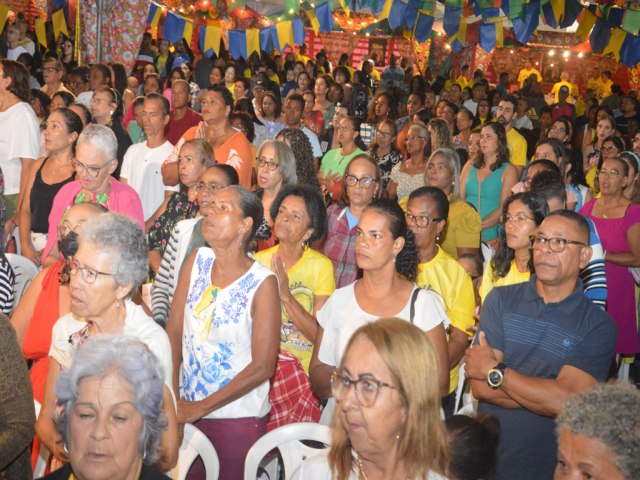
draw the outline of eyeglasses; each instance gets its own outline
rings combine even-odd
[[[514,223],[519,224],[524,222],[528,220],[534,221],[534,219],[521,213],[520,213],[513,216],[509,215],[502,215],[500,218],[500,222],[505,225],[508,223]]]
[[[601,169],[597,171],[597,175],[599,176],[608,177],[616,177],[622,175],[618,170],[614,169],[609,170],[603,169]]]
[[[346,131],[351,130],[355,131],[355,130],[352,126],[348,125],[342,125],[338,127],[339,132],[340,131]]]
[[[552,126],[549,131],[551,132],[558,133],[566,133],[566,129],[562,127],[560,127]]]
[[[547,243],[550,250],[555,253],[560,253],[564,251],[567,244],[570,244],[582,246],[587,246],[585,243],[577,241],[565,239],[560,237],[553,237],[549,238],[542,236],[530,236],[530,248],[535,249],[542,250]]]
[[[386,132],[381,130],[377,130],[376,133],[377,136],[388,138],[392,136],[392,133],[390,132]]]
[[[343,371],[339,369],[332,372],[331,381],[332,394],[337,401],[342,401],[346,396],[352,385],[355,386],[355,394],[359,404],[364,407],[372,407],[375,403],[381,388],[386,387],[398,390],[398,387],[388,384],[368,375],[362,376],[356,380],[352,380],[342,372]]]
[[[405,212],[405,216],[406,218],[407,224],[411,225],[413,223],[420,228],[426,228],[433,222],[438,222],[444,219],[439,218],[431,218],[427,216],[421,215],[414,215],[409,212]]]
[[[604,147],[603,145],[600,150],[604,153],[618,152],[618,148],[614,146]]]
[[[269,171],[276,171],[279,165],[278,162],[271,161],[266,159],[262,157],[256,157],[256,162],[257,166],[261,168],[263,167],[267,169]]]
[[[59,70],[55,67],[44,67],[43,70],[45,72],[51,73],[52,72],[58,71]]]
[[[405,138],[405,142],[420,140],[426,141],[426,137],[418,136],[408,136]]]
[[[105,167],[111,163],[111,161],[105,165],[99,167],[95,166],[88,166],[82,163],[77,160],[73,160],[72,165],[77,173],[81,170],[84,170],[91,178],[96,178]]]
[[[359,186],[359,188],[367,189],[371,187],[371,186],[376,180],[370,177],[366,177],[358,178],[352,175],[346,174],[344,180],[346,185],[350,187],[354,187]]]
[[[77,234],[80,230],[82,226],[82,223],[79,224],[72,227],[70,225],[66,224],[59,225],[58,229],[58,233],[60,237],[68,235],[71,231],[75,232]]]
[[[83,281],[88,284],[94,284],[99,275],[106,276],[113,276],[113,274],[105,272],[98,271],[87,267],[80,267],[78,262],[73,259],[71,259],[69,263],[70,268],[69,273],[71,276],[75,276],[80,270]]]
[[[225,187],[226,186],[215,183],[208,183],[200,182],[195,185],[196,192],[197,191],[198,192],[204,189],[205,189],[210,193],[214,193],[218,190],[225,188]]]

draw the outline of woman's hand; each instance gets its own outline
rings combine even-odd
[[[205,413],[202,410],[200,406],[200,402],[194,402],[183,400],[182,399],[177,401],[177,420],[178,424],[194,423],[195,422],[203,417]]]
[[[287,301],[291,295],[289,288],[288,274],[280,257],[277,253],[272,256],[271,267],[272,271],[276,274],[278,281],[279,296],[283,303]]]
[[[41,264],[41,259],[42,251],[38,252],[34,250],[31,246],[32,245],[22,245],[22,255],[30,260],[38,266],[42,265]]]

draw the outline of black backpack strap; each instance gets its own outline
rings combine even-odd
[[[415,305],[418,295],[421,290],[421,288],[416,287],[418,288],[415,288],[412,294],[410,302],[410,323],[412,324],[414,323],[415,309]]]

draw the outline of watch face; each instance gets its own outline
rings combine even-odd
[[[502,373],[498,370],[495,370],[495,369],[490,371],[488,377],[488,381],[491,386],[498,386],[501,384],[503,377]]]

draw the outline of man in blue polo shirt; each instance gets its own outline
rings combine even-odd
[[[488,295],[483,307],[477,337],[466,355],[466,371],[475,397],[479,399],[478,412],[496,417],[500,420],[500,436],[497,467],[492,479],[544,480],[552,479],[556,461],[556,439],[554,431],[554,419],[568,397],[577,392],[587,390],[606,378],[614,352],[617,330],[611,318],[584,295],[579,273],[590,259],[589,226],[581,216],[569,210],[557,210],[544,219],[532,241],[535,273],[527,283],[496,288]]]

